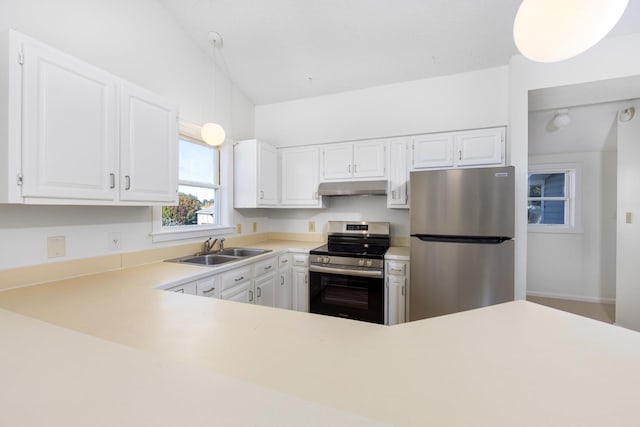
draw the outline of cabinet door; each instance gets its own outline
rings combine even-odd
[[[454,165],[453,155],[454,145],[453,135],[450,132],[445,134],[436,134],[414,137],[412,141],[412,170],[443,167],[450,167]]]
[[[22,167],[23,179],[22,196],[29,197],[99,200],[115,200],[116,170],[116,79],[109,74],[35,41],[25,40],[23,46],[24,57],[23,72],[23,163]]]
[[[362,178],[385,177],[385,153],[386,141],[373,141],[371,142],[359,142],[353,144],[353,178]]]
[[[456,134],[456,165],[461,166],[484,165],[498,165],[503,164],[504,128],[496,129],[485,129],[461,132]]]
[[[262,206],[270,206],[277,205],[278,201],[277,180],[278,173],[277,164],[277,150],[268,144],[260,143],[259,145],[258,164],[259,171],[258,182],[258,204]]]
[[[387,276],[387,324],[392,325],[405,322],[405,306],[406,278],[403,276]]]
[[[409,208],[408,195],[408,172],[406,140],[402,139],[390,141],[389,179],[388,208]]]
[[[351,179],[353,172],[353,145],[349,143],[350,144],[332,144],[322,147],[322,180],[336,180]]]
[[[304,147],[302,148],[289,148],[280,150],[281,168],[281,205],[292,206],[321,207],[321,201],[318,195],[319,173],[319,147]]]
[[[292,269],[292,279],[293,309],[298,311],[309,312],[309,294],[308,273],[308,269]]]
[[[292,302],[291,279],[291,268],[284,268],[279,270],[277,287],[276,294],[276,302],[275,306],[279,308],[288,309],[292,309]]]
[[[255,283],[256,299],[255,303],[259,305],[267,306],[272,307],[276,306],[276,288],[279,278],[279,276],[275,274],[270,274],[256,278]]]
[[[254,301],[253,281],[246,281],[232,288],[226,290],[222,292],[220,298],[226,300],[247,303],[253,303]]]
[[[121,176],[120,199],[130,201],[166,203],[177,203],[177,170],[178,166],[177,151],[178,145],[176,109],[158,96],[140,88],[124,83],[121,95]]]
[[[194,295],[196,295],[197,291],[196,292],[197,286],[196,282],[190,282],[185,284],[167,289],[169,291],[179,293]]]

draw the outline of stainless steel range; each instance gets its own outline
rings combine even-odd
[[[390,225],[385,222],[356,222],[328,221],[328,244],[310,251],[310,312],[383,324],[385,304],[384,279],[384,256],[390,245]]]

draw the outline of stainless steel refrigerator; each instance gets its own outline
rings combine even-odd
[[[410,234],[411,272],[409,314],[411,320],[423,319],[514,300],[514,167],[501,167],[411,172],[410,181]]]

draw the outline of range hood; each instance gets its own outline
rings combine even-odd
[[[387,180],[380,180],[378,181],[355,181],[333,182],[324,182],[319,184],[318,193],[321,196],[337,196],[360,195],[383,195],[387,194]]]

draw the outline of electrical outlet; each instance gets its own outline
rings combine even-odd
[[[54,236],[47,238],[47,246],[48,258],[52,258],[63,257],[65,256],[65,236]]]
[[[308,224],[308,231],[311,232],[315,232],[315,221],[309,221]]]
[[[242,232],[242,224],[237,224],[236,228],[236,232],[237,234],[241,234]]]
[[[252,230],[254,233],[257,232],[257,224],[258,223],[254,222],[252,224]]]
[[[122,249],[122,233],[118,232],[112,232],[108,233],[108,250],[113,251],[117,251]]]

